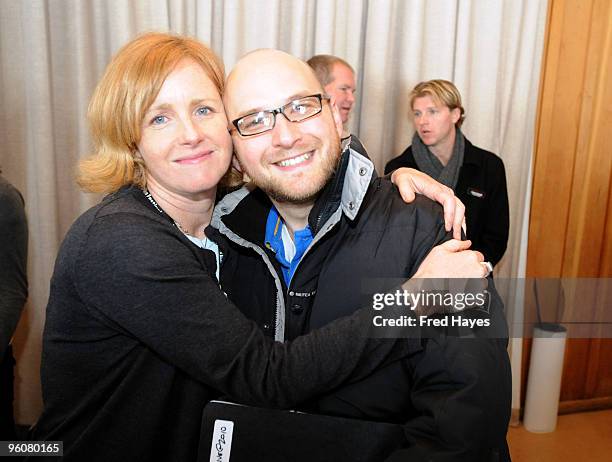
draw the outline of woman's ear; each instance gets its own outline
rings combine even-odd
[[[232,166],[237,170],[240,172],[242,172],[242,168],[239,162],[235,153],[233,153],[232,156]]]
[[[244,171],[235,153],[235,151],[232,156],[232,167],[239,172],[242,176],[242,181],[245,183],[249,183],[251,180],[247,173],[245,172]]]
[[[134,158],[135,159],[141,161],[143,160],[143,158],[137,146],[136,146],[130,151],[132,151],[132,155]]]

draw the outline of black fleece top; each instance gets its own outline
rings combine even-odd
[[[70,229],[60,249],[52,281],[43,341],[42,376],[44,411],[31,437],[35,440],[63,440],[65,461],[195,461],[203,406],[221,392],[244,403],[287,408],[350,379],[366,377],[376,366],[410,354],[411,342],[369,339],[368,310],[364,310],[289,343],[276,343],[264,336],[255,323],[246,319],[220,291],[204,251],[190,242],[172,223],[166,215],[155,210],[139,189],[130,187],[113,194],[81,216]]]

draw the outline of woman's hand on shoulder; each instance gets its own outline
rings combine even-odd
[[[445,227],[446,231],[453,230],[453,238],[458,240],[461,239],[461,230],[465,231],[465,206],[455,195],[452,189],[440,183],[424,173],[412,168],[403,167],[394,171],[391,175],[391,180],[398,188],[403,200],[407,203],[413,202],[417,194],[421,194],[443,205],[444,213]]]

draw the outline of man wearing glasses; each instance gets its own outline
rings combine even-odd
[[[307,64],[280,51],[260,50],[243,57],[229,75],[224,99],[238,161],[254,184],[225,197],[215,209],[212,224],[218,231],[211,238],[219,240],[221,249],[230,247],[221,270],[221,284],[228,297],[270,336],[285,341],[354,311],[364,304],[362,284],[370,278],[443,277],[479,278],[489,274],[480,254],[467,250],[469,243],[448,239],[439,206],[422,197],[406,205],[389,181],[373,177],[373,163],[347,146],[341,148],[342,119]],[[305,406],[311,412],[399,424],[407,438],[401,447],[389,448],[389,460],[508,460],[505,436],[510,410],[510,377],[505,338],[443,338],[421,340],[422,349],[408,360],[395,363],[362,381],[350,384]],[[500,316],[498,304],[493,303],[491,316]]]

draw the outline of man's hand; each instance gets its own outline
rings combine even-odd
[[[461,229],[465,230],[465,206],[454,194],[452,189],[436,181],[426,174],[415,169],[403,167],[394,171],[391,176],[391,181],[397,186],[404,201],[408,203],[412,202],[415,198],[415,193],[421,194],[443,205],[444,210],[445,228],[448,232],[453,228],[453,237],[458,240],[461,239]]]
[[[433,248],[420,265],[413,278],[484,278],[489,274],[489,270],[484,262],[484,257],[480,252],[467,250],[471,244],[470,240],[463,241],[452,239]]]

